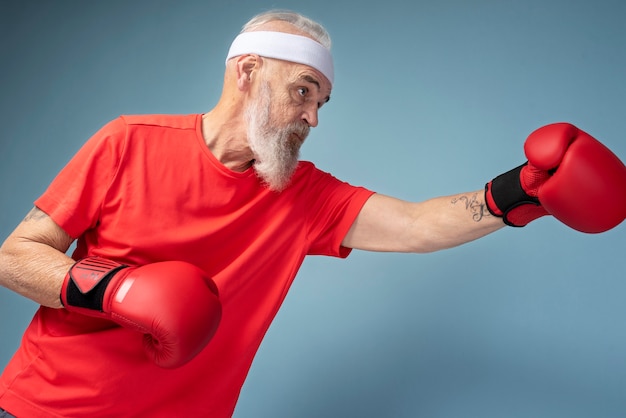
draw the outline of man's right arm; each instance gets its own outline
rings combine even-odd
[[[61,308],[62,304],[59,297],[64,278],[75,261],[65,253],[73,242],[73,238],[59,226],[45,213],[35,206],[7,238],[0,248],[0,285],[1,285],[42,305],[54,308]]]
[[[216,285],[200,268],[182,261],[167,261],[132,267],[98,257],[87,257],[77,263],[65,254],[74,239],[51,219],[46,213],[35,207],[8,237],[0,249],[0,284],[44,306],[55,308],[64,308],[71,312],[111,320],[129,329],[148,335],[143,346],[148,356],[160,367],[171,368],[179,367],[192,359],[209,343],[219,326],[222,310]]]

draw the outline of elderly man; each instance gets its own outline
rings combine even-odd
[[[548,213],[537,198],[544,184],[557,180],[554,171],[525,164],[487,183],[488,188],[413,204],[344,183],[299,158],[299,150],[312,127],[318,126],[318,111],[330,98],[334,75],[329,36],[322,26],[294,12],[267,12],[251,19],[234,41],[227,56],[223,92],[218,104],[208,113],[182,116],[157,115],[120,117],[101,128],[70,161],[3,245],[0,254],[0,284],[41,304],[19,348],[0,378],[0,405],[8,416],[87,417],[231,416],[251,362],[305,257],[310,254],[347,257],[352,249],[406,252],[429,252],[460,245],[510,225],[521,226]],[[572,125],[559,125],[541,136],[560,137],[579,134]],[[76,240],[76,248],[71,258],[64,254]]]

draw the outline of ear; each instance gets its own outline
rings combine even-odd
[[[262,58],[255,54],[251,54],[247,55],[243,55],[236,58],[236,64],[237,86],[241,91],[245,91],[249,89],[253,81],[254,77],[259,70],[262,64]]]

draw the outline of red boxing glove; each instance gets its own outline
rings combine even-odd
[[[110,319],[125,327],[144,333],[144,348],[148,356],[160,367],[171,368],[182,366],[198,354],[208,343],[215,333],[221,318],[221,306],[216,285],[201,269],[189,263],[177,261],[160,262],[139,267],[131,267],[98,257],[89,257],[76,262],[66,275],[61,292],[61,300],[67,310],[91,316]]]
[[[531,134],[526,141],[524,147],[528,163],[497,177],[491,182],[487,184],[485,196],[488,208],[493,215],[503,217],[505,223],[515,226],[522,226],[543,215],[550,214],[573,229],[588,233],[597,233],[606,231],[616,226],[626,218],[626,167],[609,149],[588,134],[567,123],[555,123],[538,129]]]

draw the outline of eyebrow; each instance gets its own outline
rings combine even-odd
[[[309,75],[304,75],[300,78],[306,81],[316,85],[318,90],[318,92],[321,88],[320,84],[317,79]],[[327,96],[325,99],[325,103],[328,103],[330,100],[330,96]]]

